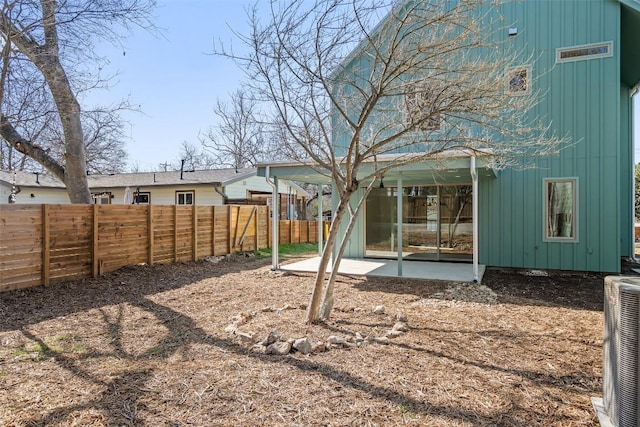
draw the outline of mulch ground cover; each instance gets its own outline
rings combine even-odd
[[[335,307],[330,321],[312,326],[304,325],[305,309],[311,294],[314,275],[271,272],[268,261],[236,256],[223,261],[127,267],[101,277],[0,294],[0,426],[383,426],[406,425],[435,426],[594,426],[598,424],[589,398],[602,395],[603,275],[553,273],[539,277],[526,271],[489,269],[480,285],[384,278],[340,277],[335,289]],[[313,345],[314,353],[265,354],[263,346],[255,346],[275,331],[287,342],[306,337]],[[408,331],[390,335],[399,318],[405,317]]]

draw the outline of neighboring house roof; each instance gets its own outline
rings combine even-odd
[[[88,175],[89,188],[106,188],[136,186],[170,186],[190,184],[211,184],[221,186],[225,186],[244,179],[257,175],[257,168],[232,169],[224,169],[189,171],[126,173],[102,175]],[[9,187],[13,185],[15,175],[15,184],[24,187],[60,188],[65,188],[65,184],[49,173],[37,173],[19,171],[15,172],[5,171],[0,171],[0,183]]]
[[[150,187],[151,186],[170,186],[190,184],[211,184],[219,186],[225,186],[233,183],[237,181],[255,176],[258,171],[254,168],[237,169],[231,168],[229,169],[218,169],[206,170],[184,171],[129,173],[124,173],[105,175],[90,175],[88,178],[90,188],[96,188],[138,186]]]
[[[234,183],[257,175],[257,168],[247,168],[237,169],[231,168],[229,169],[220,169],[189,171],[152,172],[111,174],[105,175],[88,175],[88,182],[91,189],[135,187],[142,187],[188,185],[200,184],[224,187]],[[65,185],[50,173],[39,173],[19,171],[14,172],[0,170],[0,184],[10,188],[13,184],[15,176],[15,184],[20,187],[56,188],[64,189]],[[285,184],[295,189],[298,194],[308,198],[312,196],[297,184],[287,181]]]
[[[0,184],[5,186],[10,187],[14,184],[14,176],[15,178],[15,185],[23,187],[59,188],[64,189],[65,185],[55,177],[49,173],[41,173],[17,171],[18,172],[6,171],[0,170]]]

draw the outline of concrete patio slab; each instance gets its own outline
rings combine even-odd
[[[471,263],[455,263],[420,261],[402,261],[402,277],[408,278],[462,282],[473,282],[473,269]],[[398,260],[366,259],[345,259],[340,262],[339,273],[347,275],[381,276],[386,277],[398,277]],[[307,272],[317,272],[321,257],[315,257],[292,263],[281,265],[280,270]],[[485,265],[479,265],[478,271],[479,281],[481,282],[485,269]],[[330,271],[330,266],[327,271]]]

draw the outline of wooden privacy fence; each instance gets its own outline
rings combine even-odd
[[[271,243],[271,223],[268,206],[240,206],[234,205],[214,206],[106,205],[3,205],[0,209],[0,291],[38,286],[78,278],[96,276],[127,265],[181,262],[269,247]],[[279,243],[294,243],[317,242],[318,228],[316,221],[280,221]]]

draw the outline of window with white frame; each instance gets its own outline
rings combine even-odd
[[[553,178],[544,180],[544,240],[549,241],[560,241],[577,242],[577,178]]]
[[[194,192],[192,191],[180,191],[176,192],[176,204],[179,205],[193,205],[194,203]]]
[[[426,80],[409,83],[406,87],[404,97],[405,116],[407,125],[412,125],[421,130],[438,130],[441,126],[441,118],[438,112],[438,94],[432,85]]]
[[[529,67],[524,66],[522,67],[516,67],[512,68],[507,71],[507,88],[508,92],[515,95],[527,93],[530,88],[531,71]]]
[[[93,193],[91,194],[92,200],[94,204],[111,204],[111,192],[102,192],[100,193]]]
[[[569,62],[601,58],[613,56],[613,42],[603,42],[605,43],[600,43],[561,48],[556,49],[556,63]]]

